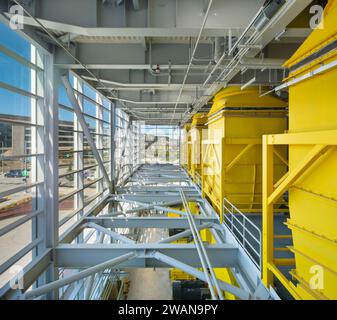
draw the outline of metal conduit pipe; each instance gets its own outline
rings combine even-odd
[[[203,266],[204,272],[208,283],[210,286],[210,281],[214,285],[217,291],[217,294],[220,299],[224,301],[224,298],[211,264],[199,233],[193,217],[191,213],[183,190],[180,190],[180,194],[184,205],[187,217],[194,240],[201,262]],[[211,284],[210,288],[213,299],[215,296],[214,289]],[[209,272],[210,272],[212,280],[209,277]]]
[[[184,88],[187,78],[189,72],[193,62],[193,59],[195,55],[197,48],[201,38],[202,33],[204,28],[210,11],[213,1],[214,0],[210,0],[204,17],[198,36],[197,40],[195,44],[194,49],[192,53],[192,56],[189,62],[188,67],[185,74],[182,85],[180,89],[179,93],[175,106],[173,115],[170,123],[172,124],[176,110],[177,105],[178,105]]]
[[[252,44],[253,46],[258,40],[261,36],[262,32],[267,28],[271,20],[277,13],[281,7],[285,4],[286,0],[267,0],[257,14],[250,23],[244,32],[247,33],[250,28],[254,26],[254,31],[253,33],[246,42],[244,46],[239,49],[239,52],[235,56],[230,63],[231,67],[234,63],[235,64],[229,72],[223,77],[222,76],[226,70],[226,69],[222,71],[220,75],[217,78],[215,82],[222,78],[222,81],[238,66],[244,56],[250,49],[248,45]],[[240,42],[243,37],[240,37],[230,52],[231,52],[237,47],[238,47]],[[288,5],[295,1],[293,0],[292,1],[288,1]]]
[[[283,0],[271,0],[277,2],[277,9],[275,8],[268,13],[268,19],[261,25],[256,26],[255,30],[246,43],[252,41],[253,45],[261,36],[271,23],[281,15],[288,10],[288,8],[292,6],[296,0],[289,0],[286,2]],[[240,48],[238,53],[231,61],[228,65],[211,85],[210,87],[210,91],[213,92],[217,90],[218,84],[220,78],[224,79],[237,67],[240,62],[241,58],[251,49],[248,48]],[[265,5],[271,1],[267,1],[250,23],[246,29],[251,28],[256,21],[263,10]],[[198,104],[197,111],[214,94],[212,93],[208,96],[206,94],[202,100],[196,104]],[[223,73],[228,70],[228,66],[232,66],[236,62],[235,67],[231,67],[231,71],[227,73],[225,77],[222,77]],[[212,74],[212,72],[204,83],[205,86],[208,82]],[[240,53],[240,59],[237,62],[236,61]],[[237,46],[239,43],[239,41],[236,41]],[[218,68],[220,64],[214,67]],[[184,117],[187,116],[185,112]]]
[[[147,101],[149,102],[143,101],[136,101],[119,98],[111,97],[109,97],[109,99],[121,101],[128,103],[144,105],[155,105],[160,104],[169,105],[176,104],[176,102],[170,101],[166,102],[158,101]],[[179,104],[190,104],[191,102],[192,101],[188,101],[184,102],[179,102]]]
[[[214,41],[214,60],[217,64],[220,59],[222,55],[221,52],[221,42],[222,38],[218,37],[216,37]]]
[[[191,223],[188,214],[188,221],[190,225],[190,230],[191,230],[195,245],[203,268],[204,278],[208,284],[211,294],[213,300],[217,300],[218,297],[217,296],[214,290],[213,285],[208,272],[207,269],[206,263],[202,254],[202,252],[200,248],[200,244],[195,233],[195,231],[192,224]],[[186,206],[184,202],[184,205],[186,212],[189,210],[188,205]]]
[[[126,83],[114,81],[103,79],[99,79],[102,83],[114,85],[120,87],[128,88],[143,89],[155,89],[171,87],[174,88],[179,88],[181,84],[170,84],[170,85],[166,83]],[[200,84],[189,84],[184,87],[186,87],[191,90],[198,86],[202,86],[201,82]],[[82,76],[83,79],[97,82],[98,80],[92,77],[86,76]],[[108,88],[105,86],[101,86],[103,87],[96,87],[99,89],[111,89],[113,88]]]
[[[221,244],[225,243],[223,231],[223,227],[221,225],[213,224],[212,225],[210,228],[210,231],[212,235],[216,242],[217,243]],[[215,215],[214,213],[212,214],[206,211],[201,203],[200,205],[199,203],[200,212],[201,210],[201,215],[205,217],[211,217]],[[235,274],[235,272],[233,272],[234,276],[236,279],[241,288],[241,286],[240,282]],[[222,283],[220,279],[219,282],[220,288]]]
[[[200,236],[199,232],[196,232],[197,236],[200,241],[201,245],[201,248],[207,263],[209,267],[209,271],[211,275],[213,282],[218,292],[219,296],[221,300],[224,300],[224,298],[221,290],[219,286],[218,279],[217,279],[211,264],[207,253],[202,240]],[[192,214],[190,214],[191,221],[193,224],[196,231],[197,231],[197,227],[195,223],[195,221]]]
[[[216,82],[220,79],[221,79],[224,73],[227,71],[228,71],[225,77],[223,77],[224,79],[229,74],[238,66],[240,62],[242,57],[251,49],[249,48],[245,47],[241,47],[238,52],[229,63],[227,66],[227,68],[222,71],[215,81]],[[257,33],[257,31],[254,31],[252,35],[250,37],[247,42],[248,44],[254,38]]]
[[[86,269],[73,275],[52,282],[27,292],[23,295],[25,299],[31,299],[42,295],[76,281],[80,280],[98,272],[102,271],[105,269],[110,268],[121,263],[136,257],[136,252],[130,252],[92,267]]]
[[[89,282],[87,288],[85,288],[85,294],[84,292],[85,300],[89,300],[89,299],[91,295],[96,274],[94,274],[90,276]],[[105,235],[102,231],[100,234],[99,241],[98,239],[97,243],[102,244],[104,241]]]
[[[192,231],[189,229],[174,235],[170,237],[164,239],[158,242],[159,243],[169,243],[180,239],[188,236],[192,235]],[[207,223],[202,225],[198,227],[197,226],[198,231],[206,229],[211,227],[212,225],[212,223]]]
[[[226,55],[230,56],[237,48],[242,40],[246,35],[252,26],[254,26],[255,30],[254,34],[262,29],[270,20],[270,19],[285,2],[284,0],[270,0],[265,2],[242,33],[234,45],[230,48],[228,52],[224,52],[220,59],[219,59],[209,75],[205,81],[203,85],[206,85],[211,78],[214,73],[219,67],[223,60],[225,59]],[[252,36],[249,38],[252,38],[253,34]]]
[[[206,282],[206,279],[204,273],[184,263],[166,255],[159,252],[155,252],[154,257],[156,259],[169,265],[174,268],[178,268],[186,273],[191,275],[201,280]],[[222,290],[234,295],[235,296],[242,300],[249,300],[251,299],[251,295],[247,292],[240,288],[230,285],[230,284],[220,280],[219,284]]]

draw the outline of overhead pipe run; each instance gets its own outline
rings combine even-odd
[[[250,49],[248,48],[244,48],[238,49],[237,47],[248,33],[255,23],[254,32],[245,43],[248,44],[255,44],[261,37],[270,24],[271,24],[281,16],[285,14],[296,2],[296,0],[273,0],[269,1],[266,1],[251,21],[239,38],[228,52],[229,56],[237,50],[238,51],[227,66],[213,82],[202,98],[197,103],[192,114],[196,113],[206,101],[210,99],[217,90],[219,90],[219,82],[224,82],[227,77],[240,65],[241,60]],[[204,85],[208,84],[209,81],[214,73],[219,67],[226,55],[225,52],[205,81]],[[185,114],[184,123],[191,116]],[[269,19],[263,19],[263,16],[267,16]],[[223,74],[228,70],[230,70],[225,75]],[[268,9],[270,5],[272,9]],[[261,28],[261,31],[256,30]]]
[[[224,38],[216,37],[214,41],[214,60],[216,64],[220,59],[222,55],[222,51],[223,51],[221,47],[222,47],[222,39]]]
[[[168,102],[162,101],[137,101],[125,99],[113,97],[111,96],[110,98],[110,96],[107,98],[114,100],[116,100],[132,104],[143,105],[175,105],[176,103],[177,102],[169,101]],[[188,104],[192,102],[190,101],[187,101],[183,102],[179,102],[179,104]]]
[[[241,86],[241,90],[243,90],[250,86],[251,85],[256,82],[256,77],[253,78],[243,85]]]
[[[98,81],[104,83],[122,87],[129,88],[139,89],[139,90],[152,88],[156,90],[160,89],[161,88],[169,88],[176,89],[180,87],[181,86],[180,84],[156,83],[125,83],[108,80],[102,79],[97,80],[96,78],[86,76],[82,76],[83,79],[97,82]],[[190,89],[194,89],[197,87],[202,86],[202,84],[187,84],[185,87],[186,90]],[[96,87],[103,89],[110,90],[113,88],[108,88],[106,86],[102,87]]]
[[[259,14],[254,23],[253,26],[257,31],[261,31],[267,24],[275,14],[280,8],[282,6],[285,4],[286,0],[266,0],[263,6],[262,10]]]
[[[229,50],[227,53],[225,51],[203,84],[205,85],[208,83],[214,73],[219,67],[223,60],[225,59],[226,55],[231,56],[235,51],[241,43],[241,42],[247,34],[251,27],[254,27],[257,32],[261,31],[264,26],[268,23],[273,16],[285,2],[285,0],[267,0],[264,4],[259,10],[235,43]]]
[[[189,72],[192,65],[195,54],[199,43],[201,38],[202,33],[206,24],[207,19],[213,2],[213,0],[210,0],[204,17],[198,36],[197,40],[195,44],[194,51],[193,49],[191,60],[190,58],[189,64],[184,77],[183,81],[177,100],[175,107],[175,110],[179,102],[181,97],[187,78]],[[174,118],[175,112],[174,110],[174,112],[171,122],[171,124]]]

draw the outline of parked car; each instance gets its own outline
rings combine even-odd
[[[4,176],[8,178],[14,178],[23,177],[22,172],[21,170],[10,170],[9,172],[5,173],[5,175]]]

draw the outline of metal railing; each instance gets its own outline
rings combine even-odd
[[[195,174],[195,182],[200,188],[201,186],[202,180],[201,176],[197,171]]]
[[[262,245],[262,241],[261,230],[245,215],[237,208],[224,197],[223,206],[223,221],[228,227],[232,234],[239,243],[256,266],[261,272],[262,262],[262,257],[261,253]]]
[[[108,300],[113,287],[113,284],[119,280],[118,276],[115,271],[111,269],[108,269],[98,274],[96,279],[90,300]]]

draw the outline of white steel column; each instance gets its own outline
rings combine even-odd
[[[74,151],[74,170],[79,171],[74,174],[75,175],[74,180],[74,189],[80,190],[75,196],[75,210],[78,210],[78,215],[81,216],[83,215],[84,201],[84,191],[83,193],[84,182],[83,165],[84,167],[83,142],[83,129],[75,113],[74,114],[74,143],[73,147]],[[73,77],[74,81],[73,86],[74,84],[74,89],[78,91],[79,93],[83,93],[83,87],[82,82],[77,77]],[[83,112],[83,96],[75,92],[75,96],[79,103],[79,106]]]
[[[46,144],[45,155],[45,172],[46,176],[45,205],[46,209],[45,216],[45,242],[47,248],[55,248],[58,243],[59,205],[58,182],[59,171],[58,160],[58,92],[58,88],[60,76],[58,68],[53,68],[53,58],[49,56],[46,60],[45,73],[46,92],[45,101],[46,110],[45,133]],[[46,273],[46,282],[56,281],[58,278],[58,271],[53,260],[49,268]],[[54,290],[49,294],[48,299],[58,299],[58,291]]]
[[[110,177],[112,184],[112,188],[113,194],[115,191],[116,182],[115,179],[116,179],[115,172],[115,161],[116,157],[115,153],[116,147],[116,113],[116,108],[115,103],[110,102],[110,107],[110,167],[111,165],[110,172]]]
[[[96,133],[97,133],[95,141],[98,152],[103,160],[104,162],[103,151],[103,121],[102,123],[103,117],[103,110],[102,106],[103,102],[101,97],[97,92],[96,95],[96,118],[100,120],[96,120]],[[100,180],[96,185],[96,193],[103,192],[103,180]],[[100,178],[104,175],[103,174],[102,170],[98,167],[97,166],[96,175],[96,179]],[[100,197],[96,199],[96,202],[100,200]]]

